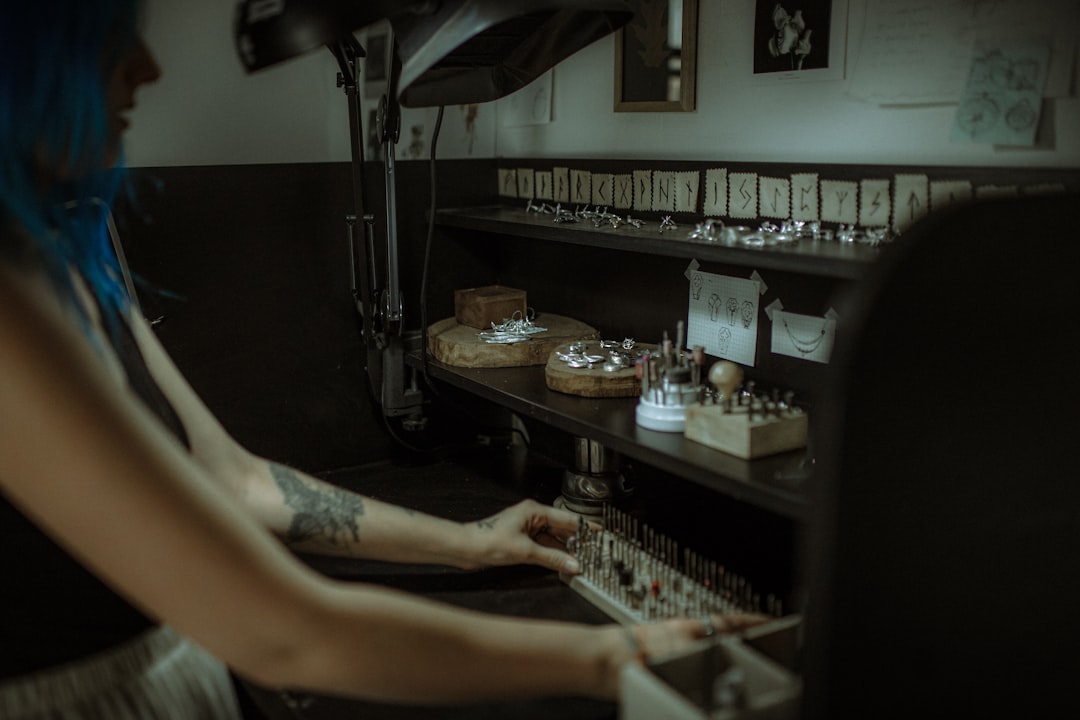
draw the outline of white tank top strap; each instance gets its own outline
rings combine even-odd
[[[187,720],[239,720],[241,715],[230,677],[223,664],[167,626],[152,629],[117,647],[82,660],[36,673],[0,681],[0,718],[7,720]]]

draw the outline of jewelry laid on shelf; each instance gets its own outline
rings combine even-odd
[[[565,352],[556,351],[556,356],[572,368],[591,368],[605,359],[604,355],[589,354],[587,351],[587,344],[580,340],[579,342],[571,343]]]
[[[720,218],[706,218],[687,233],[686,239],[699,242],[756,248],[795,244],[801,240],[875,246],[894,241],[900,233],[888,227],[857,228],[854,224],[840,223],[835,229],[823,228],[821,222],[790,219],[778,224],[766,220],[756,228],[740,225],[726,225]],[[538,204],[530,198],[525,205],[525,212],[552,216],[553,223],[575,223],[586,220],[592,222],[594,228],[608,227],[617,230],[626,225],[639,230],[647,225],[643,220],[610,212],[607,206],[578,206],[572,211],[562,207],[561,202],[553,206],[545,202]],[[670,215],[664,215],[659,220],[658,231],[661,235],[679,228]]]
[[[636,343],[631,337],[620,341],[599,340],[600,348],[607,351],[607,355],[589,353],[587,343],[583,341],[571,343],[565,352],[556,351],[555,356],[572,368],[591,369],[598,363],[603,362],[602,369],[606,372],[616,372],[624,369],[633,368],[637,359],[641,355]]]
[[[480,339],[489,344],[511,344],[528,341],[533,334],[546,332],[547,328],[534,324],[535,312],[530,307],[527,313],[523,314],[518,311],[510,318],[504,318],[502,323],[491,322],[491,330],[482,331],[477,334]]]

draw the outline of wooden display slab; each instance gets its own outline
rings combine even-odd
[[[432,357],[438,361],[456,367],[479,368],[494,368],[544,365],[555,348],[577,340],[598,338],[598,333],[594,328],[580,321],[553,314],[538,314],[533,320],[535,325],[548,329],[544,332],[533,335],[528,341],[507,345],[486,343],[478,337],[479,329],[459,324],[454,316],[434,323],[428,327],[429,347]]]
[[[808,417],[805,412],[785,414],[779,417],[756,415],[750,421],[745,407],[737,407],[726,413],[722,405],[707,405],[695,404],[687,407],[684,435],[688,439],[741,458],[752,459],[805,447],[807,442]]]
[[[570,342],[553,350],[548,360],[545,369],[546,384],[549,389],[563,393],[586,397],[634,397],[640,395],[640,384],[634,367],[626,368],[611,372],[603,370],[603,362],[599,362],[592,368],[571,368],[563,360],[559,359],[556,353],[568,353]],[[609,350],[600,347],[599,340],[586,342],[586,354],[608,356]],[[639,344],[638,349],[654,351],[657,346]]]

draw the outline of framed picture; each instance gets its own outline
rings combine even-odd
[[[772,81],[839,80],[844,78],[848,0],[756,0],[753,45],[753,72],[755,80]]]
[[[619,112],[687,112],[695,109],[698,0],[631,0],[629,4],[635,13],[634,19],[615,34],[615,78],[614,111]]]
[[[381,94],[388,78],[389,40],[389,35],[386,30],[369,34],[367,38],[366,53],[364,64],[365,92],[370,95]]]

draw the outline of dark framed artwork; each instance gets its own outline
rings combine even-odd
[[[753,73],[757,80],[797,80],[842,79],[844,75],[846,40],[847,0],[756,0],[753,45]]]
[[[615,34],[615,82],[614,111],[619,112],[686,112],[694,110],[696,101],[697,21],[698,0],[631,0],[629,4],[635,12],[634,19]]]
[[[389,32],[382,31],[369,34],[367,38],[366,53],[364,64],[365,89],[368,94],[381,93],[388,78]]]

